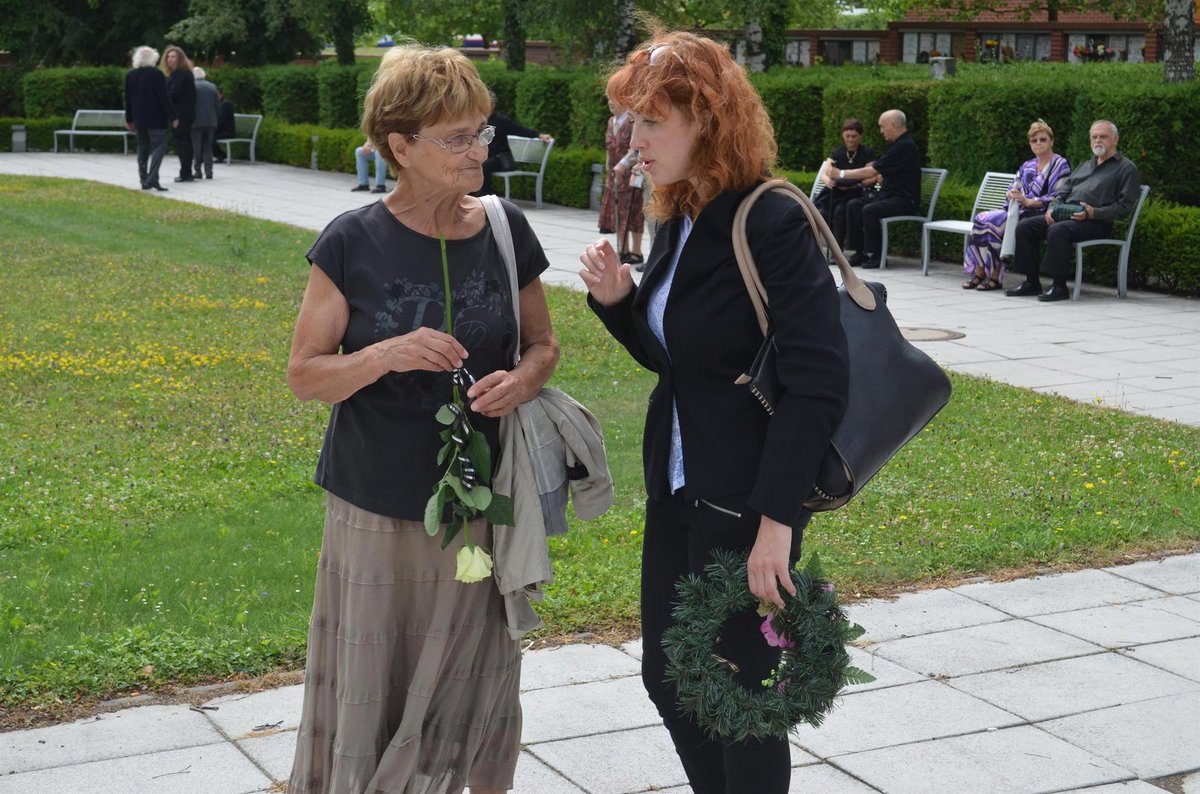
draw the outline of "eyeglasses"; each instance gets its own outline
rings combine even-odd
[[[1047,137],[1033,137],[1029,139],[1029,143],[1042,142],[1049,142],[1051,139]]]
[[[489,145],[494,139],[496,130],[494,126],[485,126],[478,133],[457,135],[446,139],[439,139],[426,137],[416,133],[410,133],[409,137],[420,140],[431,142],[448,151],[455,154],[460,154],[469,150],[477,140],[483,145]]]

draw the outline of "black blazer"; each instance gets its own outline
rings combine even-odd
[[[190,69],[182,68],[171,72],[167,81],[168,92],[179,116],[181,127],[189,127],[193,124],[195,117],[196,93],[193,73]]]
[[[649,400],[643,448],[647,492],[654,498],[669,495],[667,468],[671,427],[672,395],[678,407],[688,498],[706,498],[748,493],[750,508],[793,527],[802,527],[807,518],[802,503],[810,492],[822,457],[846,407],[848,376],[847,350],[835,285],[800,206],[790,198],[776,194],[762,196],[750,214],[746,231],[767,294],[779,351],[779,374],[786,393],[770,416],[746,387],[733,382],[749,368],[763,338],[732,249],[732,220],[737,207],[751,189],[719,194],[697,217],[680,258],[663,320],[670,357],[654,336],[646,320],[649,294],[668,268],[679,234],[678,219],[660,226],[641,284],[621,303],[605,309],[589,297],[589,304],[612,335],[644,366],[660,376]]]
[[[126,121],[134,124],[136,129],[167,129],[176,117],[176,111],[168,95],[165,76],[154,66],[134,68],[127,73],[125,79],[125,115]]]

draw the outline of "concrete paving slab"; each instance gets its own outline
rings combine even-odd
[[[562,774],[548,766],[527,750],[521,752],[518,761],[514,778],[514,787],[511,794],[588,794]]]
[[[1147,779],[1193,771],[1200,768],[1200,692],[1185,694],[1095,711],[1041,723],[1040,728],[1083,749],[1132,771],[1140,778]]]
[[[850,686],[842,690],[842,695],[916,682],[926,680],[927,677],[877,656],[868,649],[853,647],[848,648],[851,664],[874,676],[876,680],[869,683]]]
[[[1103,569],[1119,576],[1171,594],[1200,593],[1200,554],[1193,554],[1140,562]]]
[[[287,730],[272,733],[264,736],[240,740],[235,744],[266,772],[274,781],[285,781],[290,778],[298,735],[296,730]]]
[[[1147,408],[1140,413],[1164,420],[1189,425],[1200,425],[1200,401],[1196,404],[1185,404],[1163,408],[1153,407]],[[1137,406],[1130,406],[1131,409]]]
[[[1064,787],[1119,782],[1133,777],[1128,770],[1030,726],[1012,728],[876,750],[839,757],[835,763],[857,777],[890,794],[962,794],[966,792],[1021,792],[1025,794],[1061,791]]]
[[[1125,580],[1099,570],[1085,570],[1075,572],[995,583],[968,584],[953,588],[952,592],[983,603],[1009,614],[1020,617],[1109,605],[1158,597],[1160,593],[1149,587]]]
[[[640,661],[642,658],[643,637],[638,639],[625,643],[620,646],[622,651]]]
[[[269,725],[278,730],[293,730],[298,727],[303,700],[303,685],[295,685],[254,693],[239,693],[215,699],[205,704],[219,707],[214,711],[205,711],[209,718],[232,739],[238,739],[251,733],[259,726]]]
[[[71,723],[30,730],[0,734],[0,775],[81,764],[87,762],[218,743],[224,739],[202,714],[190,710],[188,706],[145,706],[95,716]]]
[[[895,599],[879,599],[849,605],[846,610],[849,619],[867,629],[862,639],[873,643],[1010,619],[1002,612],[946,589],[936,589],[898,595]]]
[[[630,677],[608,681],[537,690],[522,694],[523,723],[522,742],[528,744],[661,724],[659,715],[644,691],[640,677]]]
[[[958,676],[1090,654],[1100,650],[1097,645],[1024,621],[1011,620],[1003,623],[989,624],[882,643],[872,647],[877,654],[908,669],[928,675]]]
[[[1153,644],[1140,645],[1122,650],[1121,653],[1133,659],[1168,671],[1193,681],[1200,682],[1200,637]]]
[[[667,731],[661,724],[656,726],[561,741],[531,744],[527,750],[552,768],[566,771],[573,782],[592,794],[621,794],[681,786],[687,783],[687,778]]]
[[[947,683],[955,688],[1032,721],[1038,721],[1176,694],[1200,690],[1197,682],[1155,668],[1147,669],[1146,665],[1115,653],[1110,652],[952,679]]]
[[[1200,794],[1200,772],[1189,773],[1191,774],[1182,775],[1179,784],[1183,794]]]
[[[1158,608],[1171,613],[1200,623],[1200,601],[1194,596],[1172,596],[1156,600],[1155,604]]]
[[[1033,617],[1030,621],[1108,648],[1113,648],[1200,636],[1200,622],[1181,617],[1159,607],[1159,599],[1146,601]]]
[[[1080,788],[1074,788],[1060,794],[1162,794],[1163,789],[1140,780],[1132,780],[1119,783],[1109,784],[1096,787]]]
[[[1041,364],[1024,361],[989,361],[980,363],[965,363],[954,367],[955,371],[1007,383],[1019,382],[1024,388],[1052,387],[1083,382],[1091,383],[1087,377],[1072,373],[1064,373]],[[952,362],[937,362],[944,365]]]
[[[629,655],[609,646],[586,644],[574,644],[545,648],[523,654],[521,674],[521,688],[523,692],[552,687],[640,675],[640,662]]]
[[[230,744],[222,743],[50,768],[0,778],[0,794],[40,794],[78,792],[94,794],[248,794],[268,787],[271,781]]]
[[[823,759],[888,746],[1009,726],[1021,722],[1016,716],[935,680],[842,696],[820,728],[802,725],[794,741],[807,751]]]
[[[870,794],[878,790],[851,776],[829,764],[817,764],[793,769],[788,794],[812,794],[817,791],[826,794]]]

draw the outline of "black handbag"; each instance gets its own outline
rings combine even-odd
[[[819,245],[823,237],[842,274],[842,284],[839,290],[840,318],[848,343],[849,387],[846,411],[823,458],[813,490],[803,506],[813,511],[833,510],[849,502],[873,476],[947,404],[952,391],[948,377],[931,358],[906,340],[886,306],[886,290],[882,284],[863,282],[851,268],[823,217],[804,193],[784,180],[771,180],[761,185],[741,203],[734,220],[733,241],[737,261],[765,338],[749,370],[735,382],[746,385],[771,414],[783,392],[778,376],[774,332],[769,319],[766,290],[762,287],[746,236],[746,220],[753,204],[765,191],[776,191],[791,196],[802,205]]]

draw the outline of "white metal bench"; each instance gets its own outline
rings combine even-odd
[[[535,177],[535,190],[536,206],[541,209],[544,176],[550,152],[554,146],[555,140],[544,142],[538,138],[530,138],[509,135],[508,142],[515,162],[535,164],[539,166],[537,171],[527,170],[514,170],[493,172],[493,177],[502,177],[505,182],[505,197],[510,198],[510,177]]]
[[[1099,239],[1083,241],[1075,243],[1076,265],[1076,271],[1073,295],[1073,300],[1079,300],[1081,290],[1084,248],[1099,245],[1115,245],[1120,247],[1120,251],[1118,263],[1118,296],[1123,298],[1127,296],[1128,263],[1131,245],[1138,216],[1150,189],[1148,185],[1141,185],[1139,198],[1134,211],[1129,218],[1125,234],[1123,239]]]
[[[256,114],[234,114],[235,128],[235,137],[216,139],[215,143],[224,145],[226,153],[226,163],[233,164],[232,145],[236,143],[244,143],[249,145],[249,162],[256,162],[256,138],[263,116]]]
[[[61,135],[69,136],[69,151],[74,152],[74,140],[76,136],[122,137],[124,153],[128,154],[129,141],[134,138],[136,134],[126,129],[125,110],[78,109],[75,113],[70,129],[54,130],[54,152],[58,153],[58,140]]]
[[[972,229],[974,220],[979,212],[1006,209],[1006,193],[1017,177],[1014,173],[994,172],[986,172],[979,188],[968,220],[941,220],[924,222],[922,233],[922,256],[923,276],[928,274],[930,255],[930,231],[936,231],[960,234],[964,236],[964,259],[968,241],[967,237]]]
[[[880,258],[880,269],[885,269],[887,264],[888,238],[888,227],[891,222],[914,221],[925,223],[932,221],[938,196],[947,173],[947,169],[935,168],[921,168],[921,202],[920,206],[925,208],[923,215],[904,215],[881,218],[882,236]],[[923,244],[922,256],[925,257],[925,248]]]

